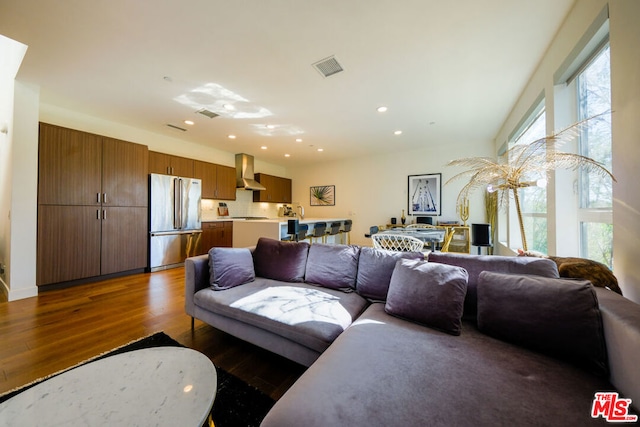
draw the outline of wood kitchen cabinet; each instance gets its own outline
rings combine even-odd
[[[149,173],[154,173],[194,178],[194,160],[178,156],[175,156],[163,153],[148,151],[149,163]]]
[[[212,247],[232,247],[233,225],[233,221],[218,221],[216,222],[202,222],[202,228],[203,232],[201,237],[200,254],[206,254]]]
[[[196,160],[194,160],[194,177],[202,180],[202,199],[232,200],[236,200],[236,173],[235,168]]]
[[[42,123],[40,127],[37,250],[37,282],[38,286],[145,268],[147,264],[148,216],[148,150],[145,146]]]
[[[266,189],[261,191],[253,191],[253,201],[256,202],[291,203],[292,197],[292,180],[287,178],[278,177],[261,173],[257,173],[255,176],[256,181],[260,182]]]

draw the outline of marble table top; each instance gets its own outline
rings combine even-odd
[[[213,405],[217,387],[217,377],[214,365],[205,355],[194,350],[180,347],[157,347],[123,353],[85,364],[44,381],[0,404],[0,424],[7,426],[41,425],[60,426],[201,426],[207,418]]]

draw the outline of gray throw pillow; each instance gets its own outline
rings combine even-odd
[[[551,278],[529,275],[516,275],[488,272],[483,272],[479,274],[478,289],[478,329],[491,336],[570,361],[594,373],[601,375],[608,375],[608,362],[602,320],[596,293],[590,282],[586,280]]]
[[[468,274],[463,268],[430,262],[402,259],[397,262],[391,278],[385,309],[387,313],[431,327],[438,329],[453,335],[460,335],[464,300],[466,294]]]
[[[318,285],[329,288],[351,291],[355,288],[360,250],[359,246],[347,245],[319,244],[314,244],[310,247],[307,261],[305,277],[305,282]]]
[[[385,301],[386,299],[392,274],[394,270],[396,262],[400,259],[406,259],[423,260],[425,255],[421,252],[397,252],[368,247],[362,247],[359,256],[356,286],[357,292],[361,295],[375,301]]]
[[[280,241],[263,237],[259,239],[253,254],[255,274],[260,277],[287,282],[303,282],[309,247],[309,243],[305,242]]]
[[[224,248],[214,247],[209,251],[210,283],[214,290],[222,290],[227,289],[250,282],[255,280],[253,260],[250,250],[245,248]]]

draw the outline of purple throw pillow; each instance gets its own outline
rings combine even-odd
[[[542,258],[507,256],[481,255],[476,255],[436,252],[431,252],[428,257],[429,262],[434,262],[458,266],[464,268],[469,274],[467,294],[465,301],[464,318],[470,320],[476,321],[477,305],[477,289],[478,277],[481,272],[486,271],[515,274],[529,274],[555,278],[559,277],[557,266],[552,260]]]
[[[402,259],[397,262],[391,278],[385,309],[387,313],[431,327],[453,335],[460,335],[462,326],[461,320],[463,311],[464,299],[466,294],[468,274],[463,268],[430,262]]]
[[[397,261],[401,259],[425,260],[423,252],[397,252],[384,250],[368,247],[362,247],[360,252],[356,284],[357,293],[367,298],[378,301],[382,301],[386,300],[391,278]]]
[[[253,254],[255,273],[257,276],[287,282],[303,282],[309,247],[309,243],[305,242],[292,242],[275,240],[263,237],[259,239]]]
[[[227,289],[247,283],[255,280],[253,260],[250,250],[245,248],[224,248],[214,247],[209,251],[210,283],[214,290],[222,290]]]
[[[358,246],[351,245],[313,244],[310,248],[306,267],[305,282],[315,284],[332,289],[351,290],[355,288],[360,250]]]
[[[497,338],[570,361],[598,375],[608,375],[608,364],[602,319],[595,290],[588,280],[551,278],[529,275],[513,275],[489,272],[483,272],[479,275],[478,288],[478,329],[482,332]]]

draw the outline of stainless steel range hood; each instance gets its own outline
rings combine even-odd
[[[244,188],[245,190],[258,191],[266,190],[266,188],[254,179],[254,157],[250,155],[242,153],[240,153],[235,156],[236,162],[236,188]]]

